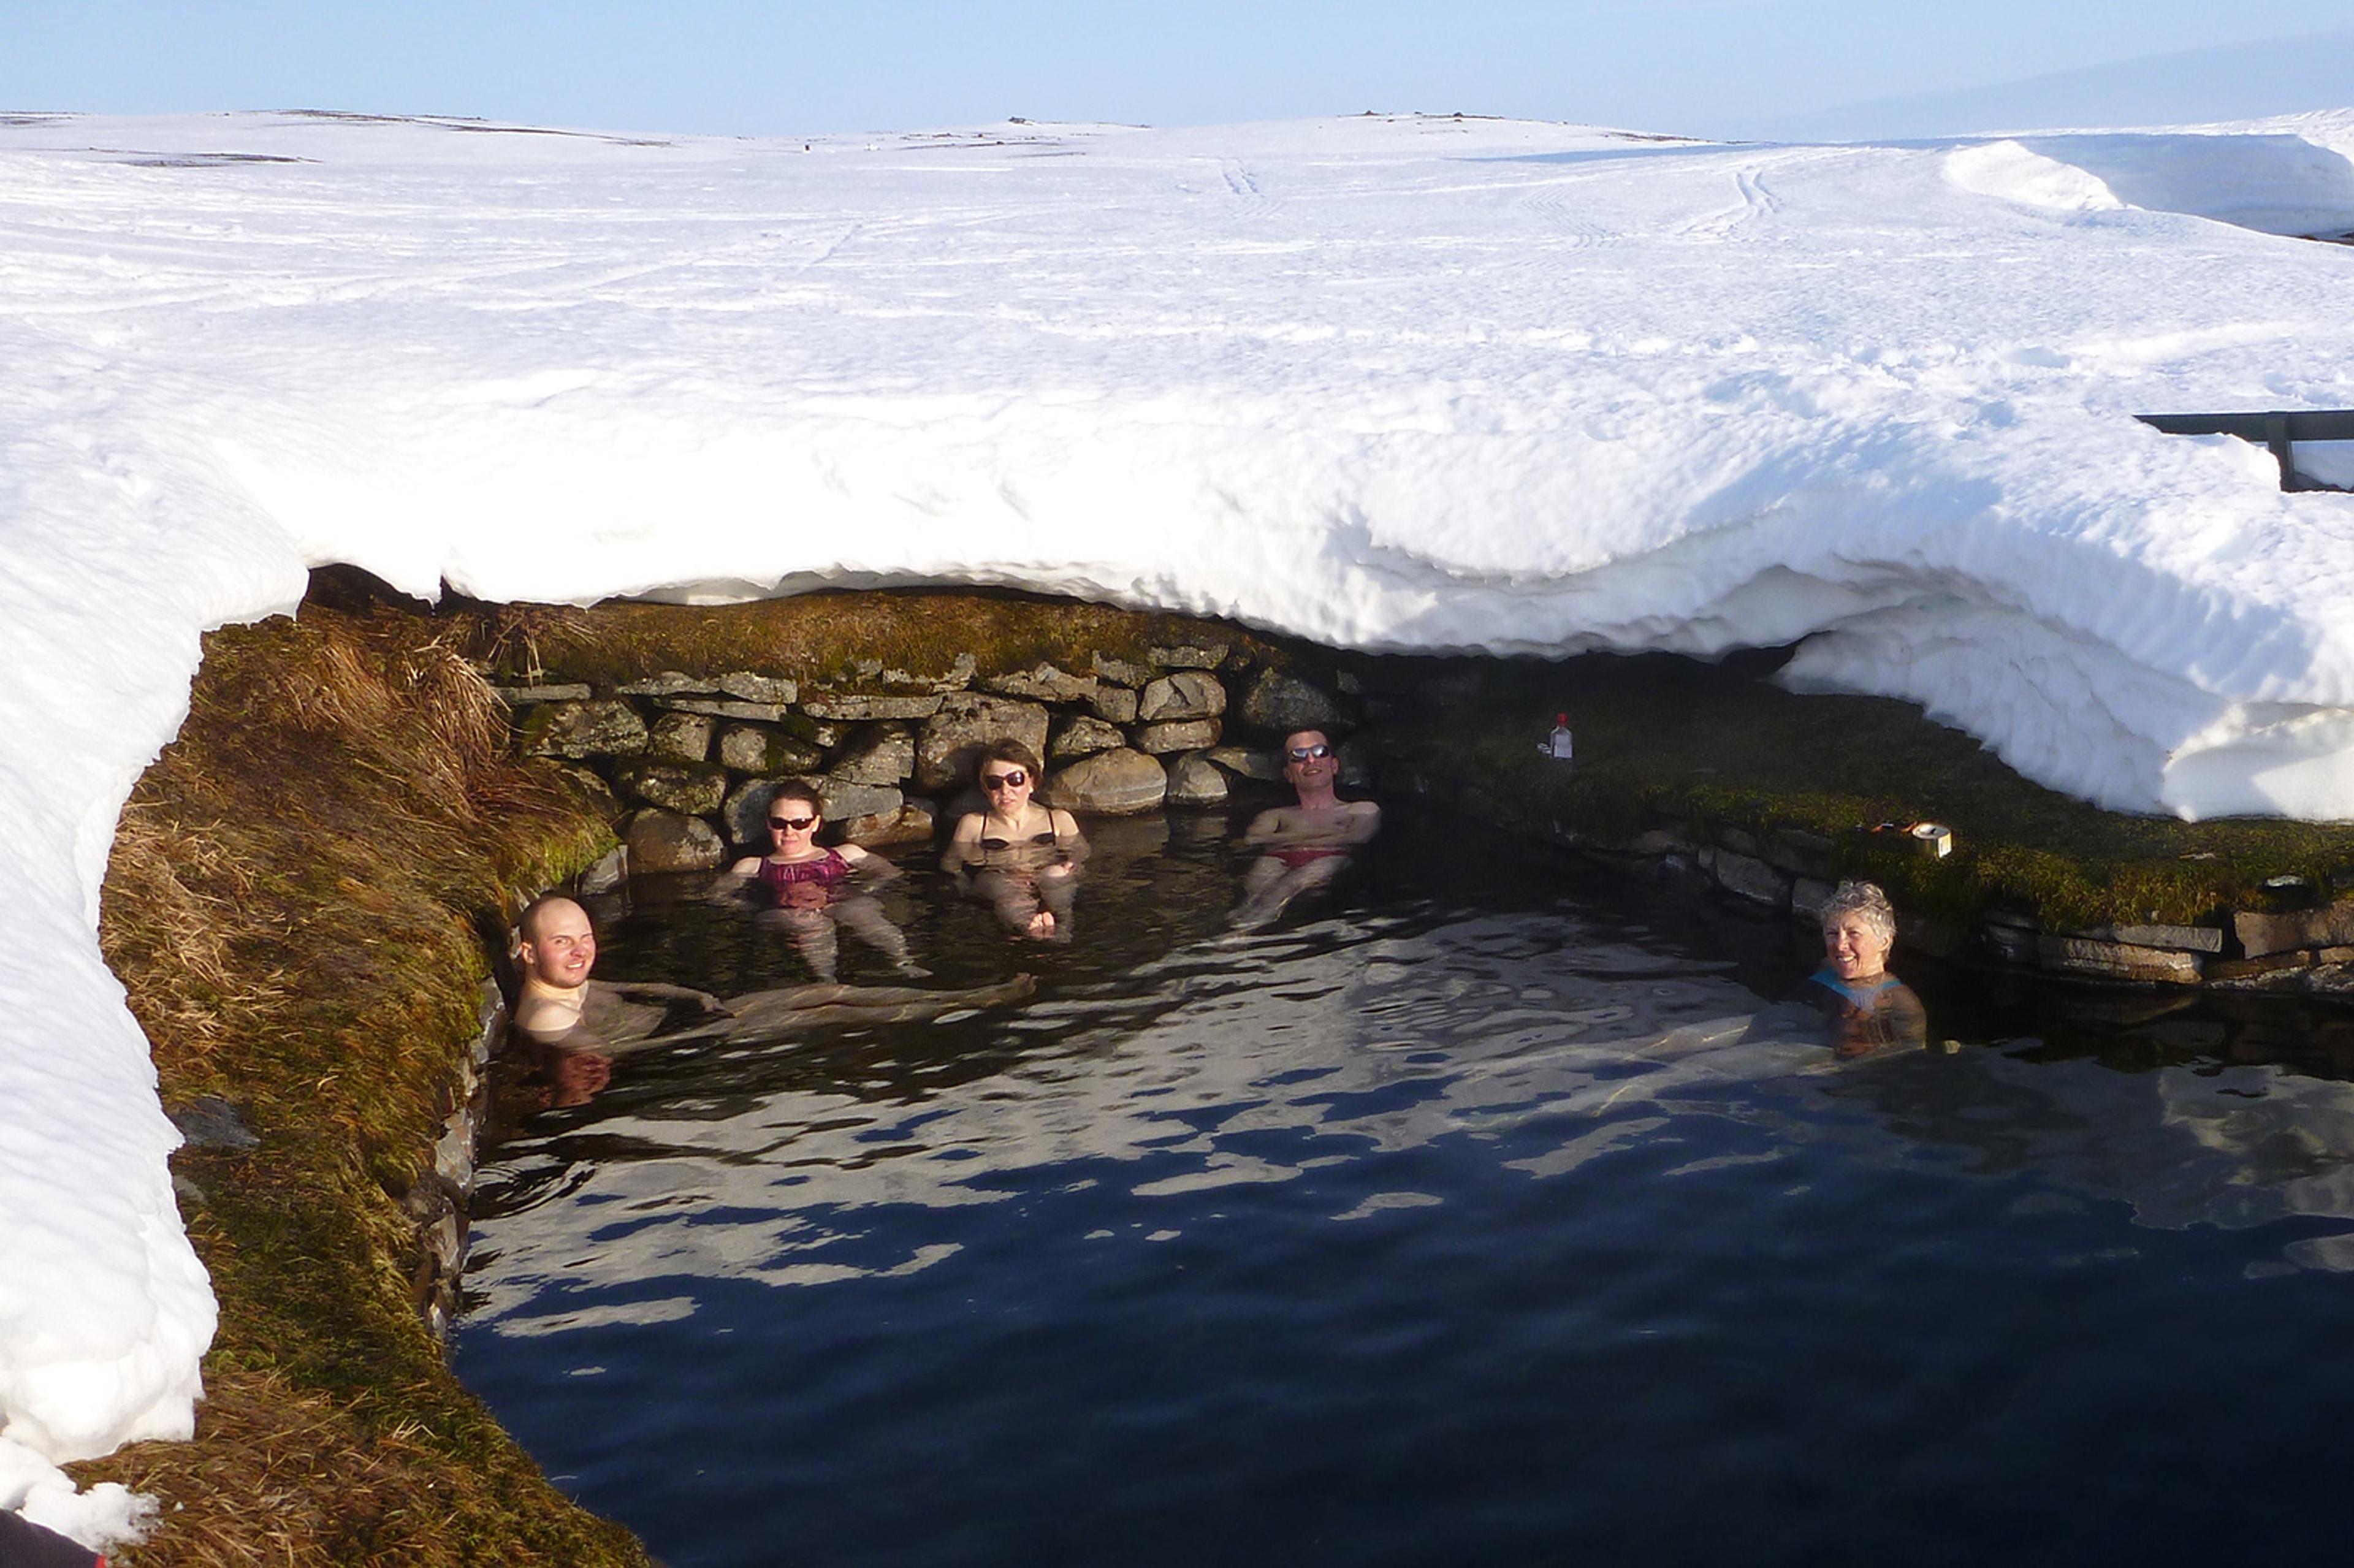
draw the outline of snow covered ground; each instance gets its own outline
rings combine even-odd
[[[0,1506],[40,1480],[52,1516],[94,1520],[122,1500],[65,1498],[47,1462],[186,1427],[213,1308],[173,1204],[150,1064],[93,941],[96,894],[122,800],[180,717],[202,628],[291,606],[312,563],[355,562],[414,592],[581,600],[628,591],[714,599],[847,582],[990,581],[1219,614],[1370,648],[1720,650],[1806,639],[1792,681],[1913,698],[2041,780],[2125,810],[2354,816],[2354,495],[2282,493],[2264,450],[2226,438],[2161,437],[2131,414],[2354,406],[2354,249],[2290,237],[2354,231],[2354,110],[2236,127],[1858,146],[1710,145],[1541,123],[1384,117],[1183,131],[1033,126],[802,141],[651,140],[328,115],[0,119],[0,906],[15,911],[0,978]],[[2313,472],[2354,471],[2345,453],[2312,450]]]

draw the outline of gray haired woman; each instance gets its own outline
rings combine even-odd
[[[1917,996],[1884,969],[1897,930],[1894,911],[1882,888],[1868,881],[1850,880],[1837,885],[1821,914],[1826,964],[1808,981],[1814,995],[1831,1021],[1834,1049],[1842,1057],[1863,1055],[1890,1045],[1922,1045],[1926,1040],[1925,1011]]]

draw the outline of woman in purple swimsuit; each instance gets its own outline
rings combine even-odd
[[[852,877],[887,877],[897,874],[889,862],[856,845],[820,846],[814,840],[823,822],[817,787],[798,779],[778,785],[765,812],[771,850],[765,855],[746,857],[731,866],[729,875],[755,881],[770,895],[774,906],[764,916],[783,927],[820,980],[834,980],[838,963],[837,926],[845,926],[885,957],[901,975],[919,977],[928,972],[912,961],[905,938],[871,895],[847,886]]]

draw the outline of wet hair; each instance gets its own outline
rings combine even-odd
[[[536,940],[536,928],[540,916],[548,909],[557,904],[568,904],[579,908],[578,900],[559,892],[548,892],[541,895],[531,901],[517,916],[515,927],[518,942],[532,942]]]
[[[823,816],[823,798],[818,786],[805,779],[790,779],[779,782],[771,790],[767,804],[767,810],[773,810],[779,802],[799,801],[810,805],[813,815]]]
[[[1880,937],[1893,944],[1897,923],[1893,908],[1881,887],[1872,882],[1846,879],[1838,885],[1822,908],[1821,924],[1827,932],[1845,916],[1855,915]]]
[[[976,764],[976,778],[992,762],[1009,763],[1026,770],[1034,784],[1043,773],[1043,767],[1035,753],[1017,739],[1006,737],[993,742],[983,749]]]

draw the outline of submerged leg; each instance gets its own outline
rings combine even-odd
[[[889,919],[875,898],[863,894],[853,894],[835,903],[831,911],[837,924],[847,928],[892,962],[899,972],[917,979],[928,972],[913,962],[905,934]]]
[[[973,874],[971,888],[973,895],[988,902],[1003,923],[1018,933],[1032,934],[1036,917],[1042,913],[1036,888],[1025,878],[1018,878],[995,870],[984,870]]]

